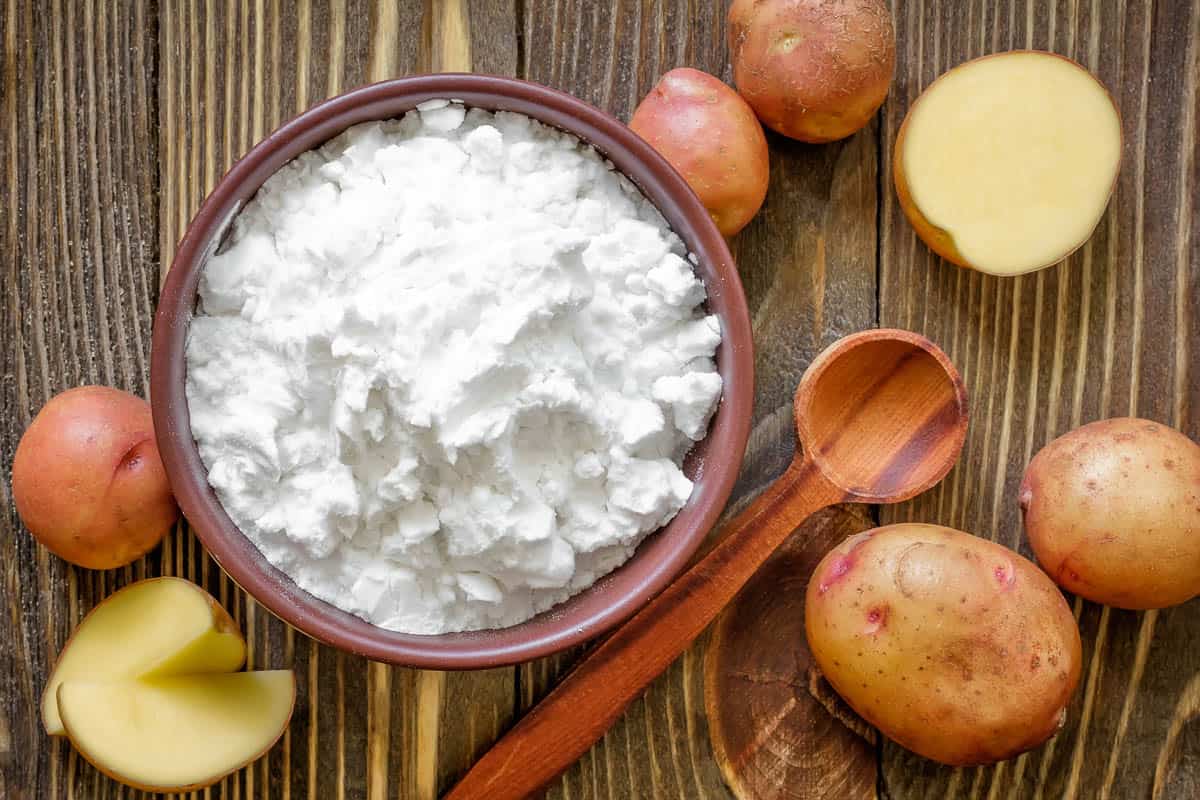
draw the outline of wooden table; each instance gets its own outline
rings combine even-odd
[[[895,5],[899,64],[891,97],[873,124],[846,142],[815,148],[772,137],[771,189],[765,210],[734,243],[755,325],[758,379],[754,429],[734,508],[783,470],[792,450],[790,394],[811,356],[839,336],[876,323],[920,330],[942,344],[967,378],[974,417],[963,461],[939,488],[880,517],[943,522],[1024,550],[1014,493],[1026,462],[1045,441],[1087,420],[1126,413],[1155,418],[1200,436],[1200,273],[1199,2],[925,0]],[[367,82],[421,71],[466,69],[525,77],[569,91],[624,119],[665,69],[688,64],[728,78],[722,2],[714,0],[302,0],[129,0],[8,0],[0,12],[3,45],[0,312],[1,459],[6,471],[22,430],[50,395],[80,383],[105,383],[145,393],[155,291],[192,213],[230,163],[279,123],[322,98]],[[98,775],[63,742],[43,736],[35,706],[48,669],[74,622],[103,596],[137,578],[170,572],[200,581],[227,603],[249,636],[252,666],[294,667],[302,688],[287,737],[267,757],[202,796],[224,798],[433,798],[551,685],[578,652],[509,669],[453,674],[388,668],[317,645],[280,623],[233,587],[185,528],[130,568],[105,573],[73,569],[37,546],[19,525],[5,480],[0,554],[3,576],[0,648],[0,795],[7,798],[126,797],[137,795]],[[999,280],[946,265],[917,241],[897,206],[890,178],[894,135],[909,103],[941,71],[975,55],[1027,46],[1074,56],[1095,71],[1114,93],[1124,119],[1125,159],[1114,199],[1094,238],[1064,264],[1030,276]],[[1065,730],[1047,747],[995,768],[951,771],[887,745],[877,747],[879,793],[892,798],[1193,798],[1200,788],[1200,603],[1142,615],[1074,602],[1085,640],[1085,673]],[[702,699],[704,638],[669,670],[606,737],[549,792],[553,798],[725,798],[731,796],[712,754]],[[822,796],[819,781],[790,787],[794,796]]]

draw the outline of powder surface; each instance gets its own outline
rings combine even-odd
[[[721,336],[718,320],[700,310],[706,295],[679,239],[633,185],[580,140],[518,114],[488,112],[433,100],[397,120],[360,125],[279,170],[238,216],[229,242],[205,266],[187,347],[187,391],[192,429],[212,485],[230,516],[267,558],[309,592],[385,628],[423,634],[506,626],[525,620],[578,592],[625,561],[644,536],[672,519],[693,490],[678,466],[692,442],[703,436],[722,387],[712,358]]]

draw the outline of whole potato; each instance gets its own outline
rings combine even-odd
[[[66,560],[83,567],[105,569],[126,565],[154,547],[175,522],[179,514],[156,446],[149,404],[136,396],[108,387],[86,386],[60,393],[44,406],[21,438],[12,465],[12,488],[18,514],[34,536],[51,551]]]
[[[1080,673],[1081,645],[1077,624],[1061,592],[1034,564],[1000,545],[946,527],[899,523],[849,537],[825,557],[814,572],[806,594],[806,629],[812,655],[831,684],[859,714],[901,745],[921,755],[951,765],[983,764],[1005,759],[1043,743],[1060,728]]]
[[[768,146],[760,124],[753,111],[737,93],[714,76],[694,69],[680,68],[667,72],[636,109],[629,126],[657,150],[684,177],[709,212],[722,234],[729,237],[741,230],[759,210],[767,193],[769,169]]]
[[[895,34],[890,12],[884,0],[733,0],[728,16],[729,44],[735,85],[765,125],[788,137],[816,144],[845,138],[865,126],[883,102],[889,90],[895,68]]]
[[[1160,608],[1180,603],[1200,594],[1200,446],[1182,434],[1155,422],[1133,418],[1116,418],[1087,424],[1054,440],[1033,457],[1019,491],[1026,532],[1040,565],[1065,589],[1093,601],[1126,609]]]

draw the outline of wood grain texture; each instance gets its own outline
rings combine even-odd
[[[1196,438],[1200,431],[1196,312],[1200,245],[1195,204],[1198,183],[1196,119],[1200,6],[1191,2],[1129,3],[1112,1],[1040,3],[1009,1],[993,3],[910,2],[896,6],[899,75],[883,116],[883,166],[888,174],[895,134],[908,106],[937,75],[960,61],[990,52],[1023,47],[1050,49],[1081,61],[1109,87],[1123,116],[1124,160],[1113,202],[1093,238],[1063,265],[1008,281],[961,270],[936,258],[915,239],[890,191],[882,194],[880,321],[922,331],[945,346],[967,378],[976,417],[963,462],[941,487],[903,508],[881,512],[886,521],[917,519],[958,527],[1031,553],[1023,537],[1016,499],[1017,485],[1032,454],[1053,437],[1094,418],[1135,414],[1172,424]],[[884,750],[884,780],[894,798],[939,797],[1123,798],[1192,796],[1181,788],[1196,785],[1196,757],[1183,743],[1195,735],[1193,685],[1200,659],[1200,603],[1140,615],[1075,601],[1085,643],[1084,676],[1065,729],[1047,747],[991,769],[952,770],[937,767],[889,745]]]
[[[153,556],[121,570],[98,572],[72,569],[39,547],[19,523],[10,495],[11,462],[21,433],[46,400],[61,390],[84,383],[104,383],[144,395],[147,387],[151,316],[156,287],[158,252],[155,116],[156,112],[157,41],[154,3],[130,2],[121,16],[100,15],[89,2],[5,3],[0,8],[0,38],[3,42],[0,137],[4,176],[0,179],[0,252],[5,256],[0,271],[0,384],[4,413],[0,425],[3,513],[0,517],[0,562],[3,572],[0,648],[0,797],[19,799],[107,796],[114,786],[84,764],[64,741],[45,738],[37,708],[45,678],[69,630],[91,606],[119,586],[157,571]]]
[[[269,757],[196,798],[430,798],[449,786],[479,752],[565,673],[578,651],[511,670],[445,674],[386,668],[315,645],[243,597],[182,527],[160,550],[127,569],[101,573],[72,569],[37,547],[15,518],[6,474],[20,434],[46,398],[80,382],[101,382],[144,393],[156,283],[197,204],[235,158],[286,117],[355,85],[413,71],[458,68],[522,76],[565,89],[625,119],[663,71],[686,64],[729,78],[724,41],[724,3],[695,0],[231,0],[0,0],[0,150],[5,154],[0,235],[0,388],[6,413],[0,432],[2,464],[0,678],[0,796],[7,798],[142,798],[97,774],[64,743],[42,737],[35,707],[45,676],[70,627],[105,594],[137,578],[163,573],[191,576],[223,600],[249,634],[254,665],[295,668],[302,698],[288,732]],[[1106,415],[1138,412],[1200,435],[1200,370],[1197,366],[1200,146],[1196,131],[1200,3],[1195,0],[906,0],[894,3],[899,47],[896,90],[877,121],[847,142],[815,148],[771,136],[771,187],[765,210],[733,243],[754,318],[758,384],[751,446],[728,514],[735,513],[785,468],[792,456],[791,394],[807,362],[832,339],[878,322],[921,330],[945,347],[968,379],[975,420],[963,463],[939,489],[885,517],[937,521],[1023,547],[1014,494],[1025,462],[1045,441],[1079,423]],[[967,57],[1028,44],[1072,55],[1097,72],[1114,93],[1125,120],[1125,161],[1116,198],[1094,239],[1064,265],[1017,280],[990,279],[943,264],[916,241],[893,200],[890,148],[906,107],[938,73]],[[1087,644],[1085,678],[1067,730],[1043,750],[995,769],[950,771],[884,747],[882,791],[891,798],[1191,798],[1200,787],[1200,622],[1195,601],[1179,609],[1139,615],[1076,604]],[[703,636],[548,793],[553,798],[729,798],[708,741],[702,698]]]

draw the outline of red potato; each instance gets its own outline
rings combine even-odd
[[[731,236],[741,230],[759,210],[767,193],[769,168],[767,143],[760,124],[753,111],[737,93],[717,78],[695,69],[679,68],[666,73],[635,110],[629,126],[656,149],[685,179],[706,207],[723,235]]]
[[[60,393],[45,405],[22,436],[12,464],[12,488],[18,514],[36,539],[61,558],[85,568],[106,569],[126,565],[152,549],[177,520],[178,512],[156,444],[149,405],[138,397],[109,387],[87,386]]]
[[[734,0],[728,14],[729,44],[735,85],[765,125],[788,137],[815,144],[848,137],[866,125],[887,96],[895,69],[895,34],[890,12],[884,0]]]
[[[1052,441],[1032,459],[1019,491],[1026,532],[1040,564],[1065,589],[1095,602],[1127,609],[1161,608],[1181,603],[1200,594],[1200,446],[1181,433],[1155,422],[1133,418],[1115,418],[1087,424]]]
[[[896,524],[849,537],[822,560],[809,582],[806,598],[806,630],[811,653],[833,688],[864,718],[901,745],[921,755],[951,765],[985,764],[1008,758],[1042,744],[1060,728],[1081,671],[1081,642],[1074,616],[1058,588],[1033,563],[1002,546],[955,530],[934,525]]]

